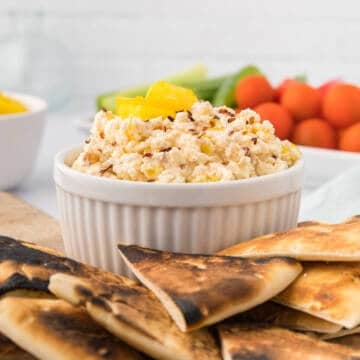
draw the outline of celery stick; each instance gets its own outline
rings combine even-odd
[[[203,80],[190,82],[185,82],[178,85],[180,85],[184,87],[186,87],[194,91],[194,92],[198,98],[199,99],[205,100],[212,101],[213,98],[218,89],[226,78],[228,77],[228,75],[226,76],[221,76],[207,79]]]
[[[144,96],[148,89],[151,84],[147,84],[138,86],[128,89],[109,92],[98,96],[97,99],[97,109],[105,108],[112,111],[115,111],[116,103],[116,97],[119,96],[131,97],[140,96]],[[188,69],[173,75],[169,76],[163,79],[177,85],[181,85],[184,83],[188,83],[196,81],[200,81],[205,79],[207,75],[207,69],[205,65],[200,63],[195,65]]]
[[[260,70],[255,66],[251,65],[248,65],[235,74],[227,77],[219,88],[217,92],[214,97],[213,102],[212,102],[214,106],[220,106],[225,105],[231,107],[236,107],[235,96],[235,88],[238,81],[247,76],[251,75],[260,74]]]

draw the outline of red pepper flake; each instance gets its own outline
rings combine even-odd
[[[152,157],[152,154],[150,153],[145,153],[143,156],[143,157],[150,158]]]
[[[222,114],[233,115],[234,113],[228,109],[224,108],[221,108],[217,111]]]
[[[245,152],[245,156],[248,156],[249,158],[250,154],[250,150],[249,147],[243,147],[243,149]]]
[[[154,182],[156,180],[150,179],[148,180],[146,181],[148,182]]]
[[[215,119],[220,120],[220,117],[219,116],[215,114],[214,117]]]
[[[116,140],[115,142],[114,140],[111,144],[112,146],[116,146],[117,144]]]
[[[216,125],[214,121],[212,120],[211,119],[209,123],[211,127],[214,127]]]
[[[255,146],[257,143],[257,138],[255,137],[251,139],[251,140]]]
[[[249,122],[251,123],[249,124],[254,124],[255,120],[255,118],[254,117],[250,117]]]
[[[168,116],[168,119],[172,122],[175,120],[174,117],[170,116]]]
[[[86,140],[85,138],[85,143],[88,144],[89,144],[91,140],[89,139],[91,138],[87,138]]]
[[[228,123],[231,123],[236,120],[236,117],[232,117],[234,116],[231,117],[228,119]]]
[[[234,134],[235,132],[236,131],[232,130],[227,134],[230,136]]]
[[[276,155],[272,155],[272,158],[277,159],[277,156]]]
[[[103,169],[102,169],[99,171],[101,175],[102,175],[108,171],[108,170],[112,169],[112,166],[114,165],[109,165],[107,168]]]
[[[165,148],[159,151],[162,152],[167,152],[171,151],[172,147],[169,147]]]
[[[189,129],[190,132],[194,134],[192,135],[197,135],[200,133],[195,129]]]
[[[103,106],[101,110],[104,112],[107,112],[108,110],[104,107]]]
[[[190,120],[190,121],[195,122],[194,117],[193,119],[191,111],[187,111],[188,116]]]

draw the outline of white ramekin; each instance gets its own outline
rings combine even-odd
[[[188,184],[168,184],[125,181],[103,178],[81,173],[69,167],[80,152],[81,147],[74,147],[63,151],[56,155],[54,174],[57,191],[58,204],[66,254],[87,263],[115,272],[129,275],[125,265],[119,255],[117,248],[117,243],[135,244],[146,247],[164,250],[189,253],[212,253],[237,243],[269,232],[285,230],[296,226],[300,202],[300,196],[303,179],[303,159],[299,160],[292,168],[279,173],[245,180],[214,183]]]
[[[40,143],[45,123],[45,118],[47,107],[46,103],[39,98],[31,96],[14,93],[5,93],[5,94],[22,102],[29,110],[22,113],[0,115],[0,161],[1,165],[0,176],[0,190],[6,190],[16,186],[34,169]]]

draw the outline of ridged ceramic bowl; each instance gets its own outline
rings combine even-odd
[[[128,274],[127,269],[119,255],[117,248],[119,242],[163,250],[190,253],[213,253],[221,249],[266,233],[288,229],[296,226],[300,202],[300,196],[303,178],[303,160],[301,159],[291,168],[278,173],[244,180],[213,183],[171,184],[124,181],[98,177],[81,173],[72,169],[71,165],[81,150],[81,146],[61,151],[55,158],[55,179],[62,231],[67,255],[82,261],[117,273]]]

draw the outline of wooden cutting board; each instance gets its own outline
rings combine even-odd
[[[8,236],[17,239],[36,243],[63,252],[63,245],[60,228],[58,221],[27,203],[8,193],[0,192],[0,235]]]

